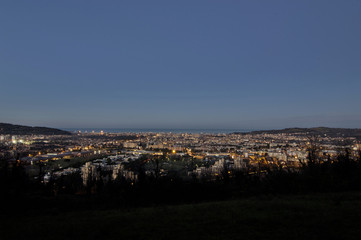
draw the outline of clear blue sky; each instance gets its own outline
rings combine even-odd
[[[268,128],[327,126],[334,127],[361,127],[361,0],[319,0],[279,1],[275,0],[223,1],[184,1],[76,1],[12,1],[1,0],[0,8],[0,122],[56,127],[153,128],[221,128],[264,129]]]

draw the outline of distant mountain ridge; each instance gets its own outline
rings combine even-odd
[[[5,123],[0,123],[0,134],[3,135],[71,135],[71,133],[67,131],[62,130],[53,128],[41,127],[33,127],[29,126],[17,125]]]
[[[323,135],[325,134],[331,137],[355,137],[359,139],[361,139],[361,129],[355,128],[354,129],[350,128],[333,128],[325,127],[303,128],[298,128],[294,127],[296,128],[288,128],[277,130],[264,130],[254,131],[246,133],[241,132],[237,132],[237,134],[280,134],[284,133],[291,134],[299,134],[297,133],[304,134]]]

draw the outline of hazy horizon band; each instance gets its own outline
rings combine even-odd
[[[161,132],[168,133],[225,133],[242,132],[246,132],[255,131],[259,129],[188,129],[166,128],[59,128],[62,130],[73,132],[81,131],[82,132],[99,132],[103,131],[109,133],[139,133],[143,132],[152,133],[150,132],[159,133],[163,133]]]

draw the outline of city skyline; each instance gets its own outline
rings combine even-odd
[[[1,74],[0,121],[16,124],[62,128],[147,128],[210,129],[279,129],[289,127],[332,127],[361,128],[360,96],[361,78],[361,32],[359,28],[361,1],[301,1],[297,2],[281,1],[244,1],[240,2],[194,1],[171,2],[167,1],[115,2],[102,3],[82,1],[43,2],[39,3],[2,1],[0,5],[0,27],[5,34],[1,38],[0,70]]]

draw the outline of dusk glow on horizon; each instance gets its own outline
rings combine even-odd
[[[269,129],[292,127],[332,127],[361,128],[360,94],[361,82],[361,1],[321,0],[317,1],[206,1],[0,1],[0,26],[3,34],[0,38],[0,80],[0,122],[62,128],[114,128]]]
[[[84,0],[45,1],[3,0],[0,4],[0,187],[2,203],[0,207],[0,239],[180,239],[289,239],[356,239],[360,235],[361,211],[361,0],[243,0],[239,1],[201,0],[104,1]]]

